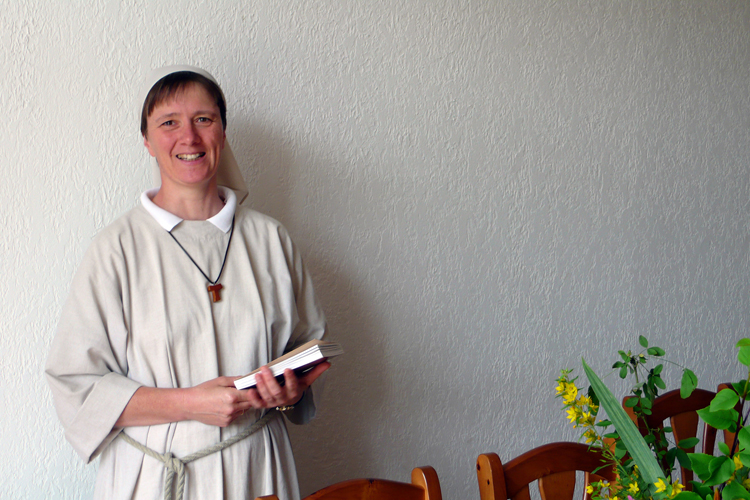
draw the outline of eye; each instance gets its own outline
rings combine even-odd
[[[196,121],[200,123],[211,123],[212,121],[210,118],[206,117],[198,117]]]
[[[174,121],[172,120],[168,120],[164,122],[163,121],[162,126],[166,126],[168,127],[174,125]]]

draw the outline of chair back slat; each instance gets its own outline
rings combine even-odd
[[[576,479],[576,471],[566,471],[564,472],[554,473],[538,479],[538,485],[541,497],[541,500],[573,500],[573,496],[575,491]]]
[[[511,500],[531,500],[530,493],[528,486],[524,488],[523,488],[516,493],[515,495],[511,497]]]

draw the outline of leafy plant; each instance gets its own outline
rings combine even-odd
[[[599,447],[607,462],[616,468],[618,480],[613,483],[592,483],[587,490],[594,499],[654,499],[701,500],[714,498],[714,494],[719,494],[723,500],[750,499],[748,474],[750,467],[750,431],[744,427],[749,411],[743,415],[746,399],[750,390],[750,339],[743,339],[737,345],[740,349],[739,362],[749,369],[746,378],[717,394],[710,406],[698,412],[703,421],[716,428],[734,433],[735,439],[731,446],[721,442],[719,446],[721,456],[683,452],[698,443],[696,438],[685,439],[676,445],[671,438],[671,428],[650,428],[646,422],[660,390],[666,390],[666,385],[662,379],[664,349],[650,345],[647,339],[641,335],[639,342],[642,348],[641,352],[618,351],[620,358],[613,366],[621,378],[633,377],[635,381],[624,404],[626,408],[631,408],[645,433],[641,433],[621,404],[593,370],[583,361],[583,367],[590,384],[585,396],[575,384],[576,378],[571,379],[572,370],[563,370],[556,389],[574,426],[584,428],[582,438],[592,446]],[[670,479],[677,463],[693,471],[701,481],[691,481],[692,491],[684,491],[685,485]],[[683,398],[689,397],[697,386],[697,378],[691,370],[683,368],[680,393]],[[606,410],[609,420],[596,421],[600,406]],[[652,368],[647,367],[653,360],[660,362]],[[603,433],[610,426],[614,427],[613,432]]]

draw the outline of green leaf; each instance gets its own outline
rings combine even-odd
[[[680,396],[684,399],[690,396],[697,386],[697,377],[690,369],[685,369],[682,376],[680,392]]]
[[[678,446],[683,449],[687,449],[692,448],[697,445],[700,440],[696,437],[690,437],[692,438],[687,438],[680,441],[679,440]]]
[[[750,430],[746,427],[742,427],[738,433],[738,437],[740,448],[750,452]],[[750,462],[748,464],[750,467]]]
[[[750,338],[743,338],[737,342],[736,347],[750,346]]]
[[[625,363],[629,363],[630,361],[630,355],[624,351],[620,350],[618,352],[622,359]]]
[[[732,386],[737,393],[739,394],[743,394],[746,392],[746,388],[747,380],[741,380],[740,382],[732,383]]]
[[[699,478],[704,481],[710,476],[709,465],[711,461],[714,457],[712,455],[700,453],[688,453],[688,456],[692,465],[692,469]]]
[[[623,404],[626,407],[631,408],[635,407],[638,403],[640,398],[636,397],[631,397],[627,399],[626,399]]]
[[[717,457],[711,460],[709,467],[710,477],[703,482],[708,485],[717,485],[726,482],[731,477],[735,470],[735,466],[733,461],[730,457],[722,456],[721,457]]]
[[[664,390],[666,389],[666,385],[661,378],[662,377],[655,376],[653,380],[655,385],[661,389]]]
[[[642,335],[640,335],[639,338],[639,342],[642,347],[647,348],[648,346],[648,340]]]
[[[703,499],[708,498],[709,500],[713,500],[713,489],[700,483],[696,481],[690,481],[690,483],[693,487],[693,492],[699,495],[699,497]]]
[[[664,349],[663,349],[659,347],[652,347],[647,349],[647,353],[650,355],[655,356],[663,356],[665,353]]]
[[[721,441],[718,444],[718,448],[724,455],[729,456],[731,452],[729,447],[725,442]]]
[[[705,408],[697,411],[697,413],[704,422],[717,429],[726,430],[735,427],[738,415],[737,411],[733,409],[728,410],[710,411],[710,408]]]
[[[660,375],[660,374],[663,370],[663,364],[658,364],[653,370],[654,375]]]
[[[635,425],[612,393],[591,368],[582,360],[583,366],[589,381],[597,395],[602,406],[618,431],[630,454],[639,468],[642,477],[651,488],[659,478],[665,480],[663,472]]]
[[[710,404],[710,411],[713,412],[720,410],[726,410],[733,409],[739,401],[739,396],[733,389],[723,389],[714,397]]]
[[[689,491],[683,491],[674,497],[675,500],[703,500],[703,498],[697,494],[693,492]]]
[[[619,372],[619,376],[621,379],[625,379],[627,376],[628,371],[628,367],[629,366],[625,365],[621,367]]]
[[[750,366],[750,345],[746,346],[741,346],[738,355],[738,359],[740,363],[746,366]]]
[[[606,427],[612,425],[611,421],[606,419],[604,420],[602,420],[596,423],[596,426],[602,427]]]
[[[724,488],[722,492],[722,499],[725,500],[750,499],[750,495],[747,490],[740,485],[738,481],[732,481],[731,483],[727,484]]]
[[[675,455],[681,466],[687,469],[691,469],[691,462],[686,452],[679,448],[674,448],[675,452]]]

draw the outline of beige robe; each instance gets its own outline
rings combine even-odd
[[[102,231],[90,247],[74,279],[46,365],[46,373],[66,438],[87,463],[101,454],[95,494],[96,499],[163,499],[164,466],[116,437],[121,430],[113,426],[136,389],[142,385],[163,388],[191,387],[219,376],[243,375],[307,341],[325,336],[325,320],[300,257],[284,228],[275,220],[243,207],[237,207],[234,233],[221,281],[223,288],[220,301],[212,304],[204,278],[167,232],[140,205]],[[283,417],[275,418],[259,432],[221,452],[188,464],[185,499],[249,499],[272,492],[289,499],[299,498],[293,457]],[[260,412],[246,412],[243,417],[224,429],[192,421],[125,429],[131,437],[159,452],[171,451],[177,457],[186,456],[235,434],[261,416]],[[183,221],[171,231],[211,279],[219,272],[229,236],[207,221]],[[316,414],[311,388],[288,417],[294,423],[304,423]]]

